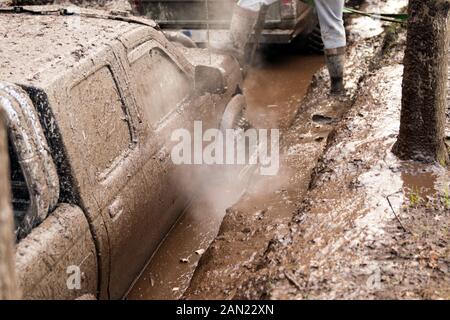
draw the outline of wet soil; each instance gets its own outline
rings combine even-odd
[[[247,116],[251,123],[258,128],[275,128],[286,129],[291,123],[294,118],[299,106],[307,91],[311,82],[313,76],[324,63],[324,57],[320,55],[302,55],[296,54],[290,47],[272,47],[266,49],[259,55],[254,67],[250,69],[246,77],[245,84],[245,93],[248,106]],[[276,53],[277,57],[273,58]]]
[[[338,127],[334,138],[319,164],[312,186],[300,208],[288,225],[287,232],[278,233],[263,255],[254,265],[254,273],[243,285],[238,298],[307,299],[448,299],[450,292],[449,214],[448,191],[450,179],[448,170],[437,165],[427,165],[400,161],[390,152],[397,137],[399,126],[401,82],[403,66],[395,63],[381,68],[377,74],[364,81],[365,90],[347,115],[347,120]]]
[[[173,228],[136,281],[127,295],[126,299],[176,299],[181,297],[188,286],[199,260],[217,234],[227,209],[239,200],[249,185],[249,181],[238,181],[230,177],[235,176],[227,169],[224,174],[223,168],[206,172],[208,182],[193,201]],[[260,53],[253,67],[249,69],[244,85],[244,89],[247,99],[247,117],[256,128],[275,128],[286,129],[293,122],[299,103],[307,91],[313,75],[324,63],[323,57],[315,55],[301,55],[283,46],[269,49],[276,52],[283,58],[273,62],[264,52]],[[285,213],[290,214],[293,207],[287,207]],[[262,193],[261,199],[267,200]]]

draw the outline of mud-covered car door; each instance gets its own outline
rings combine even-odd
[[[196,110],[184,106],[191,105],[192,83],[188,69],[180,71],[178,80],[163,76],[180,67],[173,61],[164,59],[150,66],[159,68],[151,70],[151,75],[159,74],[162,78],[154,85],[164,91],[173,87],[176,94],[164,94],[165,99],[155,98],[161,107],[158,113],[146,113],[136,95],[136,81],[131,72],[124,46],[117,42],[90,59],[84,60],[68,79],[61,79],[59,87],[67,88],[65,93],[49,94],[57,122],[62,134],[65,150],[69,159],[75,187],[79,191],[81,204],[88,217],[96,242],[99,266],[100,298],[121,298],[144,266],[183,208],[185,202],[180,195],[184,194],[171,188],[169,152],[171,147],[162,143],[173,129],[183,127],[182,110]],[[135,67],[144,74],[143,65],[136,61]],[[161,45],[161,52],[167,52]]]
[[[150,40],[127,51],[127,73],[138,110],[141,125],[138,139],[141,156],[138,172],[135,177],[128,182],[134,192],[136,201],[129,210],[114,218],[110,233],[111,259],[110,296],[116,298],[123,294],[126,283],[125,279],[132,280],[136,277],[178,217],[186,206],[192,193],[188,188],[189,177],[183,175],[182,168],[173,164],[170,157],[171,148],[175,142],[171,141],[171,134],[178,129],[192,130],[194,115],[201,110],[201,101],[205,99],[194,95],[192,69],[187,68],[156,41]],[[213,119],[214,111],[207,114]]]
[[[136,262],[131,259],[123,262],[124,272],[117,281],[110,279],[110,268],[118,263],[111,253],[116,251],[132,252],[132,248],[128,244],[134,231],[132,226],[123,221],[122,217],[141,211],[139,205],[142,196],[138,190],[142,190],[141,178],[137,176],[138,170],[142,165],[141,149],[138,140],[139,123],[125,76],[112,47],[107,47],[98,52],[95,56],[81,61],[79,66],[67,77],[62,78],[49,95],[55,118],[60,130],[65,151],[69,160],[74,189],[79,191],[80,203],[88,218],[96,244],[99,267],[99,298],[120,298],[119,290],[113,290],[118,287],[124,290],[124,284],[131,281],[128,271],[135,272]],[[141,247],[146,247],[146,243],[141,243]]]
[[[115,217],[111,224],[110,236],[111,256],[110,293],[112,298],[119,298],[138,275],[184,208],[188,200],[183,191],[183,186],[170,159],[170,135],[174,128],[182,128],[187,125],[188,113],[191,103],[192,81],[188,73],[173,61],[161,47],[152,41],[127,52],[127,72],[141,121],[139,136],[140,162],[137,175],[129,183],[134,193],[127,196],[136,199],[131,210]]]

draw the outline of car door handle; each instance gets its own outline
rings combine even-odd
[[[110,216],[111,219],[114,220],[118,218],[123,212],[124,211],[122,198],[119,196],[109,205],[108,210],[108,212]]]

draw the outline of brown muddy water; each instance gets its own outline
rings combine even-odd
[[[281,56],[273,56],[273,53],[264,59],[264,57],[258,57],[254,67],[250,69],[247,75],[245,83],[245,91],[248,107],[248,111],[247,115],[249,119],[256,127],[267,128],[284,128],[289,125],[295,115],[297,108],[307,91],[313,75],[324,64],[324,60],[323,56],[317,55],[296,55],[288,51],[289,52],[283,52]]]
[[[444,199],[446,202],[449,201],[449,187],[450,175],[448,168],[444,168],[436,166],[410,162],[404,162],[402,165],[401,175],[403,200],[407,205],[425,204],[433,202],[440,199]]]
[[[244,192],[249,182],[245,180],[229,179],[236,176],[235,169],[225,171],[221,169],[207,172],[204,187],[183,214],[166,237],[141,274],[134,283],[125,298],[133,300],[162,299],[179,299],[187,288],[200,258],[217,234],[226,210],[236,202]],[[315,55],[300,55],[282,49],[276,54],[277,60],[263,54],[258,57],[253,67],[249,69],[244,86],[248,106],[247,115],[251,123],[258,128],[286,128],[292,122],[298,106],[306,93],[313,75],[324,63],[323,57]]]

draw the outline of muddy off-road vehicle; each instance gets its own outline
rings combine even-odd
[[[209,40],[224,38],[229,26],[234,6],[235,0],[132,0],[134,11],[153,19],[164,29],[168,31],[181,31],[192,39],[195,43],[204,44]],[[299,0],[282,0],[268,7],[266,22],[260,38],[260,42],[269,44],[280,43],[290,43],[296,39],[315,50],[319,50],[323,47],[318,26],[318,20],[315,8]]]
[[[79,9],[75,11],[53,7],[21,7],[0,10],[0,107],[7,118],[14,216],[16,224],[16,270],[24,298],[71,299],[88,293],[102,299],[122,297],[188,203],[192,193],[188,184],[180,182],[180,175],[187,174],[181,166],[175,166],[170,158],[170,151],[177,142],[170,139],[173,131],[180,128],[193,130],[195,120],[201,120],[204,128],[233,127],[241,115],[244,104],[240,89],[243,75],[236,61],[226,56],[210,55],[206,50],[181,48],[170,43],[153,21],[140,18],[117,16],[94,10]],[[81,283],[76,283],[79,270]]]

